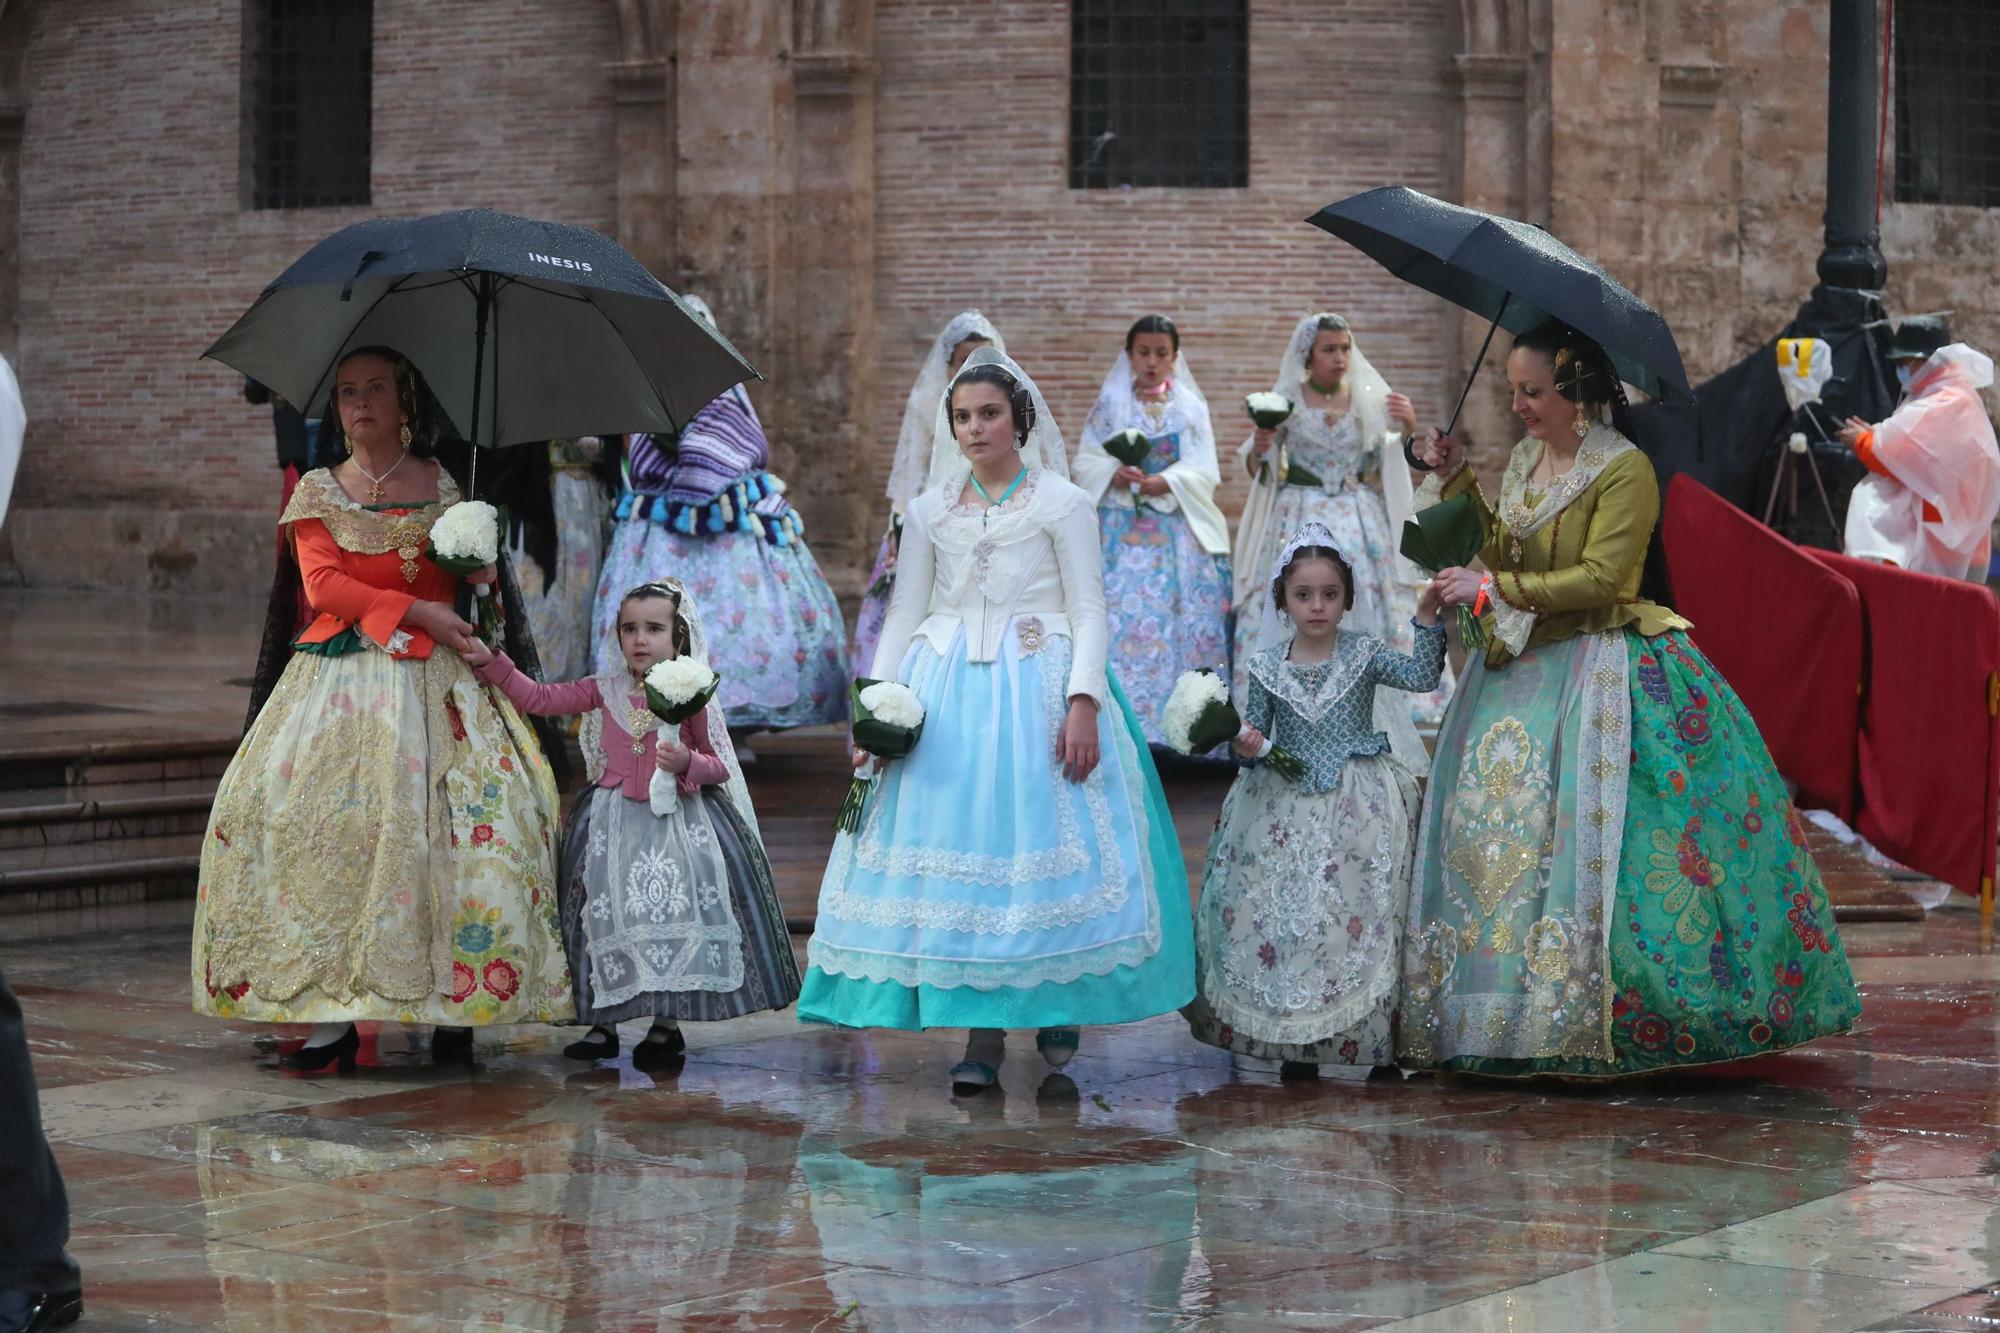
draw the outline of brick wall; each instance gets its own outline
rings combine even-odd
[[[368,208],[254,212],[239,207],[240,0],[63,0],[37,9],[26,58],[28,109],[21,153],[19,372],[32,421],[6,537],[29,583],[106,582],[231,592],[260,585],[276,482],[267,410],[243,404],[237,375],[198,356],[293,258],[326,233],[359,217],[480,205],[610,227],[615,203],[611,92],[602,70],[617,52],[610,6],[525,0],[375,0],[373,204]],[[77,548],[58,565],[50,554],[58,545]]]
[[[1447,410],[1442,304],[1393,280],[1371,261],[1302,220],[1323,204],[1360,190],[1397,181],[1435,192],[1443,188],[1448,119],[1455,109],[1444,88],[1451,27],[1445,1],[1254,0],[1250,7],[1250,188],[1239,190],[1084,191],[1067,189],[1068,6],[1043,0],[1002,0],[978,5],[882,0],[877,9],[875,403],[865,483],[879,498],[914,371],[945,318],[968,305],[984,309],[1043,388],[1071,445],[1130,323],[1145,312],[1167,312],[1179,322],[1191,368],[1211,402],[1221,449],[1229,450],[1247,434],[1240,396],[1270,386],[1293,323],[1322,307],[1348,313],[1372,362],[1426,412]],[[1240,508],[1243,486],[1225,467],[1225,509]],[[870,548],[887,508],[878,498]]]

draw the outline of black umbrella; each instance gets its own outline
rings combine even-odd
[[[1663,317],[1598,267],[1538,227],[1441,201],[1404,186],[1370,190],[1322,208],[1308,221],[1357,247],[1398,277],[1493,321],[1472,372],[1474,378],[1499,326],[1519,334],[1553,318],[1589,336],[1605,350],[1621,378],[1659,399],[1671,391],[1692,397],[1676,342]],[[1469,377],[1446,432],[1455,426],[1473,379]]]
[[[270,387],[306,411],[322,402],[338,359],[348,349],[374,344],[392,346],[416,364],[444,410],[475,445],[500,446],[575,436],[674,431],[713,399],[756,372],[730,344],[616,243],[592,229],[471,208],[419,218],[380,218],[351,225],[318,243],[264,290],[256,303],[205,353]]]

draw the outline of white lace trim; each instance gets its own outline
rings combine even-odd
[[[1349,693],[1368,682],[1370,665],[1382,645],[1378,639],[1364,632],[1350,630],[1339,637],[1329,670],[1316,688],[1309,686],[1298,667],[1288,659],[1289,642],[1252,655],[1249,672],[1277,699],[1289,704],[1307,723],[1317,723]]]
[[[1500,596],[1496,586],[1489,601],[1494,624],[1494,636],[1516,657],[1524,652],[1538,616],[1533,612],[1514,607]]]
[[[968,989],[986,992],[1007,989],[1030,989],[1045,984],[1068,984],[1089,976],[1104,976],[1123,968],[1138,967],[1159,952],[1160,937],[1156,902],[1149,911],[1149,932],[1072,954],[1014,961],[983,961],[919,958],[903,955],[862,952],[828,944],[815,934],[808,948],[808,962],[825,974],[876,983],[891,983],[913,988],[923,984],[938,989]]]
[[[1601,423],[1592,423],[1580,444],[1578,455],[1570,471],[1552,481],[1539,503],[1531,507],[1526,503],[1527,479],[1547,447],[1529,448],[1530,440],[1523,440],[1516,448],[1502,479],[1500,494],[1500,516],[1511,539],[1525,540],[1555,518],[1601,474],[1612,461],[1637,447],[1614,429]]]

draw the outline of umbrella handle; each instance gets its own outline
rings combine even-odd
[[[1471,388],[1481,368],[1494,336],[1500,326],[1500,321],[1511,299],[1511,292],[1503,292],[1503,299],[1490,324],[1472,369],[1467,378],[1449,421],[1441,433],[1448,436],[1454,432]],[[1434,471],[1433,467],[1415,458],[1412,448],[1414,436],[1406,436],[1403,442],[1404,457],[1413,469],[1426,473]]]

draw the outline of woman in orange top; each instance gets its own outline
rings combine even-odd
[[[426,398],[414,367],[388,348],[351,352],[339,365],[323,428],[346,460],[303,476],[281,519],[313,616],[220,783],[203,849],[191,971],[195,1011],[238,1020],[315,1023],[309,1042],[280,1063],[305,1071],[354,1063],[357,1019],[388,1020],[460,1029],[434,1043],[439,1058],[470,1055],[470,1027],[571,1017],[570,982],[555,919],[553,836],[559,819],[555,785],[539,744],[512,703],[475,679],[460,655],[475,643],[473,628],[452,610],[458,580],[425,557],[429,528],[461,495],[421,439]]]

